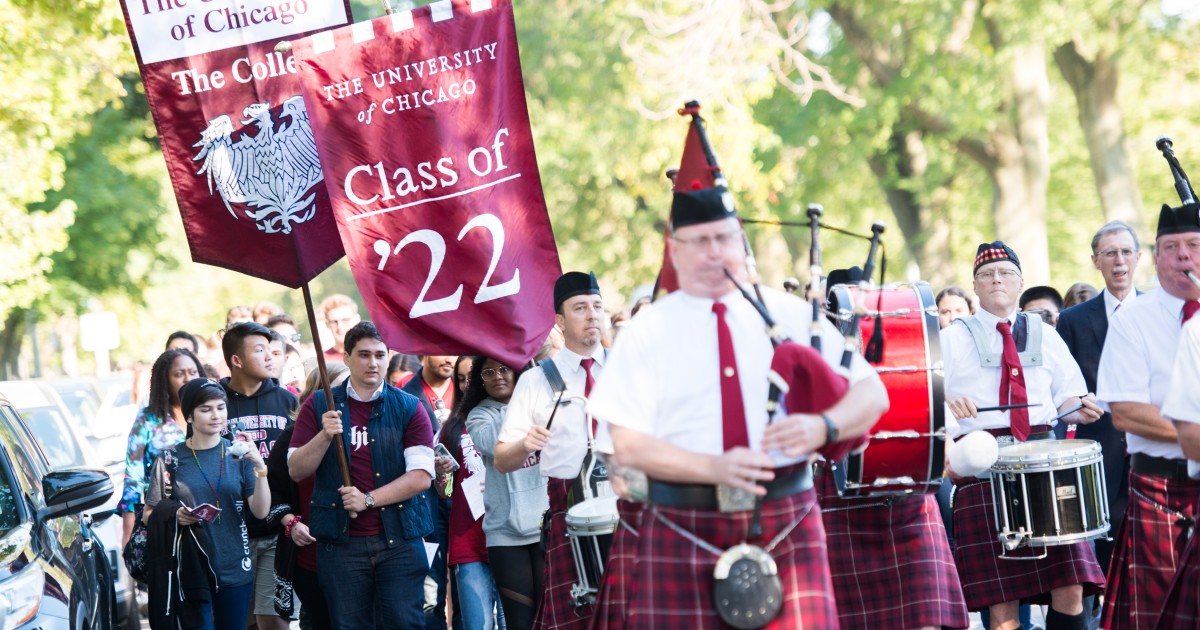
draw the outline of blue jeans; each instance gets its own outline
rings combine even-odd
[[[454,567],[457,583],[464,630],[505,630],[505,626],[502,609],[498,607],[499,600],[490,566],[485,562],[473,562],[458,565]]]
[[[386,537],[380,536],[352,537],[346,545],[317,544],[318,580],[325,595],[333,628],[345,630],[370,630],[374,628],[394,628],[398,630],[420,629],[425,627],[423,608],[423,581],[429,570],[422,540],[402,541],[388,549]]]
[[[241,586],[233,587],[222,587],[213,596],[213,601],[202,605],[203,625],[197,626],[196,630],[215,630],[215,628],[239,628],[245,626],[254,585],[253,582]]]

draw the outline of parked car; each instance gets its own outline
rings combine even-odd
[[[104,470],[76,467],[54,468],[15,408],[0,396],[0,628],[55,630],[103,629],[111,627],[113,593],[109,561],[84,512],[102,506],[115,493],[111,478]]]
[[[71,412],[50,385],[41,381],[2,381],[0,385],[0,396],[6,397],[16,409],[37,441],[51,468],[58,469],[76,466],[87,466],[105,470],[116,490],[106,502],[91,512],[89,518],[94,518],[94,532],[103,545],[103,553],[107,555],[115,601],[113,610],[121,627],[137,628],[139,623],[136,584],[129,574],[120,556],[122,548],[122,521],[115,514],[124,480],[124,462],[110,462],[98,456],[81,433],[79,420],[72,421]]]

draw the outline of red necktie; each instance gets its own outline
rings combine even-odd
[[[713,311],[716,315],[720,374],[719,373],[722,412],[724,449],[729,450],[737,446],[748,447],[749,441],[741,388],[737,370],[735,353],[731,334],[725,319],[726,305],[714,301]]]
[[[1200,310],[1200,301],[1194,300],[1190,300],[1185,302],[1183,309],[1183,314],[1182,323],[1186,323],[1192,317]]]
[[[585,397],[590,396],[590,392],[591,392],[595,382],[591,370],[592,366],[595,361],[593,358],[585,358],[580,361],[580,365],[585,371],[586,376],[585,387]]]
[[[1003,320],[997,323],[997,329],[1002,336],[1003,348],[1001,369],[1002,375],[999,392],[999,404],[1023,405],[1028,403],[1025,380],[1016,346],[1011,331],[1010,321]],[[1031,432],[1027,408],[1009,410],[1012,435],[1019,441],[1025,441]]]

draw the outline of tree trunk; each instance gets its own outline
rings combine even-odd
[[[996,184],[993,196],[993,213],[997,236],[1011,246],[1021,259],[1026,286],[1050,283],[1050,269],[1046,223],[1046,198],[1050,173],[1048,119],[1050,91],[1044,45],[1038,43],[1013,45],[1010,78],[1013,91],[1010,112],[1011,127],[1004,126],[992,136],[996,148],[997,165],[992,177]]]
[[[13,380],[19,378],[19,357],[26,319],[26,309],[16,308],[9,312],[5,320],[3,330],[0,334],[0,380]]]
[[[1107,220],[1121,220],[1139,228],[1141,219],[1141,203],[1128,150],[1122,112],[1118,103],[1119,69],[1107,50],[1098,51],[1094,60],[1087,60],[1079,51],[1076,42],[1072,41],[1058,47],[1054,53],[1056,65],[1073,93],[1077,104],[1079,121],[1088,148],[1090,163],[1101,205]]]
[[[929,200],[922,201],[911,188],[902,185],[905,180],[920,181],[927,176],[927,156],[922,134],[916,130],[905,133],[894,132],[888,153],[879,153],[869,158],[869,165],[883,190],[905,240],[905,247],[920,269],[920,277],[936,288],[941,288],[952,282],[955,276],[950,243],[951,230],[949,222],[937,218],[944,215],[944,206],[936,200],[945,198],[949,182],[943,183]]]

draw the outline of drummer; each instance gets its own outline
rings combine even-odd
[[[1099,418],[1102,411],[1086,388],[1082,374],[1060,337],[1044,321],[1016,312],[1023,285],[1020,263],[1016,253],[1002,242],[980,244],[974,263],[974,290],[981,306],[975,315],[959,319],[941,333],[947,405],[953,417],[947,416],[947,434],[955,439],[976,430],[989,430],[1001,444],[1053,438],[1051,423],[1059,414],[1080,407],[1057,421],[1087,424]],[[1015,561],[998,559],[1004,550],[999,540],[991,490],[985,478],[959,478],[947,459],[946,473],[958,486],[953,513],[956,561],[968,608],[973,611],[990,610],[991,628],[1017,628],[1019,602],[1051,604],[1046,617],[1047,630],[1086,628],[1082,596],[1101,592],[1105,579],[1087,542],[1045,547],[1046,558]],[[979,411],[1001,405],[1021,406],[1007,411]],[[1002,555],[1035,557],[1028,549]]]
[[[604,369],[608,354],[601,343],[607,316],[595,274],[573,271],[562,275],[554,285],[555,322],[563,332],[565,346],[552,358],[546,359],[522,375],[512,395],[495,451],[495,467],[503,473],[519,469],[527,459],[540,453],[542,473],[551,478],[548,486],[549,509],[543,523],[546,544],[544,592],[532,627],[550,629],[587,628],[592,606],[577,607],[570,590],[578,579],[565,521],[567,509],[585,498],[579,478],[582,465],[590,447],[588,423],[583,413],[583,401]]]
[[[773,351],[760,316],[725,275],[726,269],[744,283],[747,279],[744,237],[729,193],[721,187],[674,193],[669,250],[681,289],[656,302],[654,308],[630,321],[614,350],[606,373],[590,399],[591,412],[610,426],[616,464],[639,470],[649,477],[649,502],[640,525],[636,588],[630,589],[625,627],[724,628],[714,604],[714,569],[719,554],[744,540],[767,551],[776,563],[782,583],[782,609],[771,628],[837,628],[837,622],[819,508],[816,504],[807,457],[825,444],[863,435],[887,407],[886,392],[871,367],[859,356],[852,365],[849,391],[821,414],[791,414],[767,426],[767,375]],[[767,309],[802,342],[806,342],[812,312],[803,300],[764,287]],[[763,497],[761,537],[745,540],[754,505],[731,499],[727,489]],[[837,366],[842,347],[828,340],[825,362]]]
[[[1186,274],[1200,274],[1200,220],[1195,203],[1176,208],[1162,206],[1157,231],[1153,261],[1160,287],[1143,294],[1129,306],[1122,307],[1112,319],[1098,369],[1097,394],[1110,406],[1115,428],[1127,432],[1127,446],[1130,453],[1129,499],[1123,528],[1117,532],[1103,614],[1107,628],[1151,629],[1161,613],[1166,591],[1177,569],[1195,511],[1200,482],[1189,479],[1185,457],[1178,438],[1187,437],[1159,412],[1166,396],[1182,326],[1200,309],[1200,290]]]
[[[825,466],[816,469],[823,475],[817,480],[832,577],[837,601],[841,630],[889,628],[968,628],[970,622],[954,560],[935,494],[915,494],[891,497],[839,498]],[[856,267],[849,270],[836,270],[829,273],[829,284],[857,282],[862,273]],[[893,390],[888,393],[894,398],[897,392]],[[904,574],[904,581],[894,578]]]

